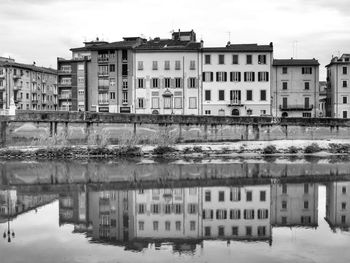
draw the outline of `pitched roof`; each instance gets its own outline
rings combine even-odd
[[[20,63],[9,61],[0,61],[0,66],[5,67],[13,67],[28,70],[45,73],[52,74],[57,74],[57,70],[50,68],[43,67],[39,67],[34,65]]]
[[[317,59],[296,59],[290,58],[292,59],[274,59],[273,62],[273,66],[318,66],[320,65]]]
[[[233,44],[227,43],[229,44],[224,47],[211,47],[203,48],[203,51],[206,52],[273,52],[273,46],[271,42],[269,45],[259,45],[255,43],[256,44]]]

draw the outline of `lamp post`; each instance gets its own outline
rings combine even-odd
[[[9,243],[11,242],[11,238],[15,238],[15,231],[14,233],[13,228],[11,232],[10,221],[10,202],[9,193],[7,189],[7,216],[8,214],[7,223],[7,231],[5,230],[3,234],[3,238],[6,239],[7,237],[7,242]]]

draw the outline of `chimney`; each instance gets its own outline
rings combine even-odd
[[[232,42],[228,41],[226,47],[230,47],[231,43]]]

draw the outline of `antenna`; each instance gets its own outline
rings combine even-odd
[[[228,35],[228,40],[230,43],[231,39],[231,32],[229,31],[227,31]]]

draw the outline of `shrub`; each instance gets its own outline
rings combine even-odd
[[[332,153],[349,153],[350,151],[350,144],[338,144],[333,143],[329,144],[329,151]]]
[[[183,153],[185,154],[189,154],[193,152],[192,151],[191,147],[187,147],[183,149]]]
[[[273,145],[269,145],[264,148],[263,149],[263,153],[266,154],[273,154],[278,152],[277,148]]]
[[[203,152],[203,151],[202,147],[198,146],[194,146],[193,149],[194,152],[199,153]]]
[[[288,153],[293,154],[298,153],[298,148],[294,146],[290,146],[288,149]]]
[[[322,150],[317,143],[314,143],[308,146],[304,149],[304,152],[310,154],[308,153],[313,153],[320,152]]]
[[[153,154],[162,155],[174,152],[175,151],[176,151],[173,147],[167,146],[157,146],[155,149],[154,147]]]

